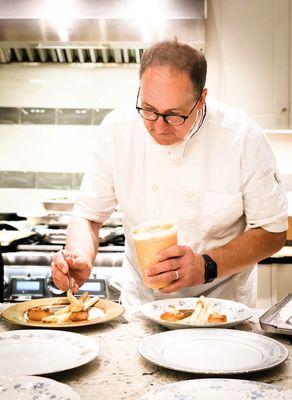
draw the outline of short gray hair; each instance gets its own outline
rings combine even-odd
[[[141,60],[139,74],[140,80],[147,68],[152,65],[165,66],[169,66],[180,71],[187,73],[193,83],[195,93],[200,95],[205,87],[207,68],[207,62],[205,57],[202,52],[197,50],[193,47],[186,43],[180,42],[175,38],[173,41],[164,41],[156,43],[144,51]]]

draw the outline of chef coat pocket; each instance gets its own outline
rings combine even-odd
[[[231,194],[220,193],[214,192],[205,192],[204,202],[202,208],[202,226],[204,235],[208,236],[209,235],[221,237],[225,235],[227,230],[242,217],[243,213],[243,203],[242,192]]]

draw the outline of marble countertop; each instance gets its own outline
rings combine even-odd
[[[87,365],[67,371],[49,375],[48,377],[67,384],[77,392],[82,400],[104,399],[117,400],[136,400],[145,393],[159,385],[197,378],[207,378],[205,376],[168,370],[153,364],[141,358],[137,352],[137,346],[148,335],[165,331],[165,328],[145,319],[140,313],[136,311],[124,315],[107,323],[76,329],[75,332],[86,335],[97,340],[101,348],[99,356]],[[266,334],[259,328],[258,317],[264,311],[255,311],[255,315],[252,319],[237,326],[236,329],[264,334],[278,340],[289,349],[289,358],[279,366],[266,371],[249,374],[236,375],[236,379],[244,379],[269,383],[292,389],[292,336]],[[12,325],[2,320],[0,324],[0,331],[19,329],[26,329],[16,325]],[[232,374],[224,377],[233,378]]]

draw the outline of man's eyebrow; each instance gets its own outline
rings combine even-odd
[[[148,107],[157,111],[157,109],[155,107],[148,103],[142,100],[141,99],[141,103],[145,106]]]
[[[169,112],[173,113],[177,113],[181,112],[181,109],[177,108],[171,108],[173,109],[168,109],[164,111],[164,113],[168,113]],[[142,99],[141,103],[146,107],[148,107],[156,111],[158,111],[155,107],[146,102],[145,103]]]

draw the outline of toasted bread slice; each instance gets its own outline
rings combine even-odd
[[[208,323],[223,323],[227,322],[227,316],[222,314],[217,313],[213,313],[208,316]]]
[[[51,315],[52,315],[52,312],[47,308],[43,308],[39,306],[31,308],[30,308],[27,313],[28,319],[34,321],[42,321],[42,319]]]

